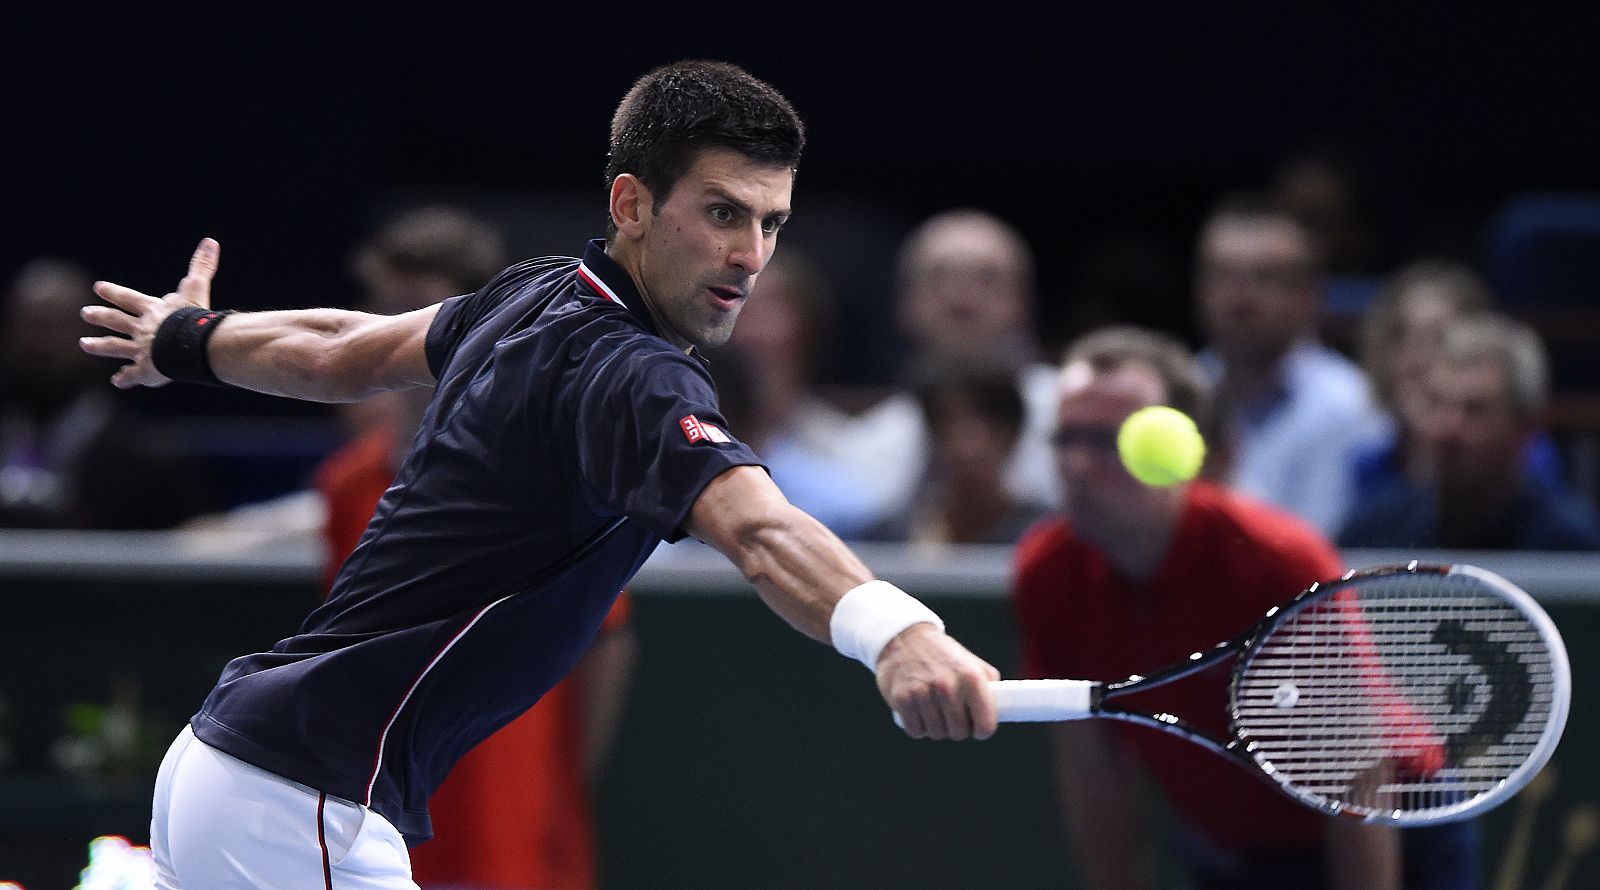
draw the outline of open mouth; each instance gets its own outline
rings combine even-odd
[[[707,289],[719,304],[725,307],[736,305],[746,297],[745,293],[737,288],[720,286],[712,286]]]

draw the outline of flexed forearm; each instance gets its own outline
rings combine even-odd
[[[263,393],[320,402],[349,402],[378,392],[433,384],[433,378],[424,358],[424,340],[437,305],[397,316],[381,316],[348,310],[316,309],[233,314],[224,319],[209,341],[208,352],[211,369],[222,382]]]
[[[944,632],[942,623],[930,609],[894,586],[878,580],[849,548],[815,519],[791,505],[761,468],[743,465],[723,472],[704,489],[692,508],[686,529],[727,556],[754,585],[768,606],[801,632],[861,661],[875,673],[881,694],[912,737],[945,739],[987,738],[995,731],[998,715],[993,693],[988,684],[1000,674]]]

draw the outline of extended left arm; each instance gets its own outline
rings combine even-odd
[[[425,353],[426,334],[438,307],[434,305],[393,317],[331,308],[232,314],[212,332],[206,350],[212,372],[223,382],[269,394],[322,402],[355,401],[377,392],[433,384]],[[159,298],[110,282],[97,282],[95,292],[112,305],[85,306],[81,313],[86,320],[112,332],[113,336],[85,337],[79,345],[90,354],[127,360],[111,379],[120,388],[163,385],[171,381],[156,368],[151,354],[158,331],[171,314],[186,307],[209,308],[211,283],[217,269],[220,247],[213,239],[204,239],[193,254],[188,272],[175,292]]]

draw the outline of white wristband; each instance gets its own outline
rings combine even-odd
[[[934,612],[921,602],[887,581],[873,580],[851,589],[836,604],[830,620],[830,631],[833,645],[841,654],[859,661],[874,671],[883,648],[897,635],[914,624],[931,623],[943,632],[945,623]]]

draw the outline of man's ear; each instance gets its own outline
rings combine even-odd
[[[642,181],[632,174],[617,175],[613,182],[610,195],[610,214],[619,234],[631,240],[642,238],[653,210],[653,197]]]

